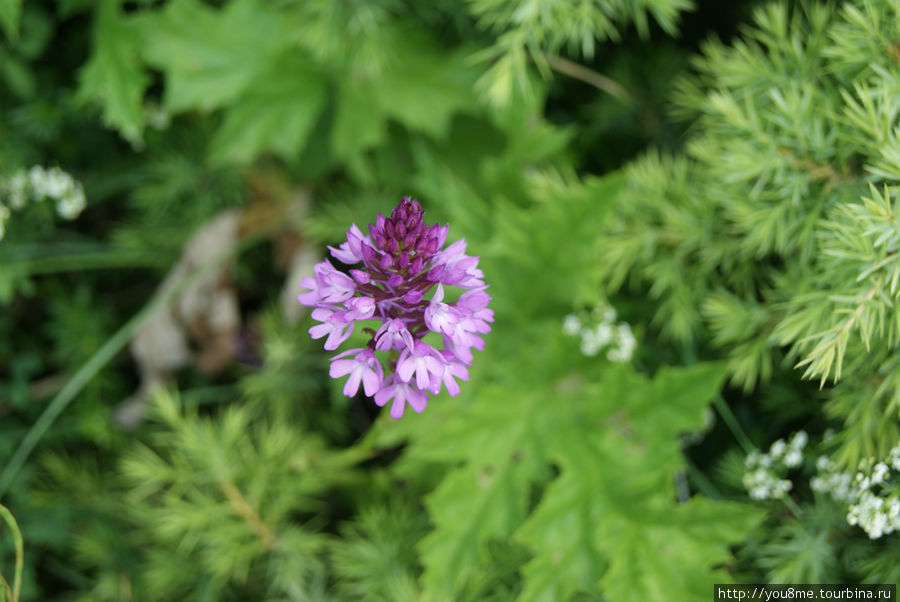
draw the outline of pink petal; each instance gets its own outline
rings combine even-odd
[[[398,363],[396,372],[402,381],[409,382],[415,369],[415,361],[409,357],[406,357]]]
[[[366,370],[363,374],[362,378],[365,394],[371,398],[378,390],[381,383],[381,379],[377,373],[372,370]]]
[[[351,372],[349,377],[343,389],[343,393],[345,396],[352,397],[358,392],[361,378],[361,370],[357,368]]]
[[[323,337],[327,335],[331,332],[333,327],[329,324],[320,324],[310,328],[308,331],[310,335],[313,339],[318,339]]]
[[[391,418],[397,419],[401,418],[404,412],[404,408],[405,404],[401,396],[397,396],[395,399],[390,411]]]
[[[355,368],[358,363],[355,360],[341,359],[332,362],[329,371],[329,375],[333,378],[340,378],[350,373]]]
[[[408,397],[407,402],[412,408],[415,412],[420,413],[426,408],[427,404],[427,395],[420,393],[411,391]]]
[[[430,380],[428,374],[425,363],[423,362],[417,362],[416,373],[416,382],[417,386],[421,389],[427,389],[430,384]]]

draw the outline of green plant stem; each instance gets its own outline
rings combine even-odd
[[[8,525],[12,533],[14,542],[15,552],[15,570],[12,590],[10,594],[12,602],[18,602],[20,592],[24,560],[24,549],[22,536],[17,524],[11,512],[4,506],[0,503],[0,515]],[[9,592],[8,583],[4,580],[4,585]]]
[[[712,482],[695,464],[685,457],[685,465],[686,471],[690,479],[695,485],[698,491],[708,498],[714,500],[722,498],[721,494]]]
[[[2,598],[3,602],[14,602],[12,591],[8,583],[1,573],[0,576],[0,584],[3,588],[4,597]]]
[[[749,454],[757,448],[753,444],[740,425],[737,419],[720,394],[713,400],[713,404],[718,412],[735,438],[743,449],[745,454]]]
[[[9,262],[14,266],[22,266],[25,271],[30,274],[44,274],[64,272],[105,269],[152,267],[161,267],[160,257],[146,254],[112,253],[104,253],[83,253],[75,255],[67,255],[53,256]]]
[[[103,345],[72,377],[53,399],[35,423],[29,430],[0,476],[0,499],[5,494],[34,448],[50,426],[74,398],[95,375],[129,342],[134,334],[158,307],[171,301],[175,296],[233,255],[241,252],[264,237],[272,228],[257,233],[193,270],[166,289],[158,291],[144,307],[112,336]]]
[[[786,494],[780,498],[788,508],[794,515],[795,517],[799,517],[802,513],[801,509],[794,499]]]
[[[4,265],[20,269],[30,274],[42,274],[86,270],[123,268],[128,267],[164,267],[165,258],[161,254],[135,249],[120,249],[93,243],[61,243],[45,245],[18,245],[5,249],[0,259]]]
[[[632,101],[631,95],[621,84],[610,78],[594,71],[580,64],[556,55],[546,55],[547,64],[553,69],[568,76],[586,83],[612,96],[628,106]]]

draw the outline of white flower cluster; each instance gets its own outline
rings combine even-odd
[[[782,439],[778,439],[771,445],[768,453],[753,451],[745,458],[745,466],[747,470],[744,475],[742,481],[751,498],[758,500],[783,498],[792,487],[791,481],[782,478],[788,469],[795,468],[801,465],[803,460],[803,451],[808,441],[808,434],[803,430],[796,432],[787,443]]]
[[[836,500],[849,503],[847,518],[848,524],[860,526],[872,540],[900,529],[900,483],[890,480],[892,470],[900,473],[900,443],[889,452],[888,458],[878,461],[870,460],[861,464],[860,469],[854,476],[849,472],[838,471],[834,463],[824,457],[818,458],[817,467],[820,474],[811,480],[811,487],[816,491],[828,493]]]
[[[849,503],[855,500],[857,494],[853,484],[853,475],[848,472],[839,471],[835,463],[825,456],[820,456],[816,462],[817,475],[810,480],[810,486],[815,492],[828,493],[837,501]]]
[[[27,170],[20,170],[5,180],[0,179],[0,192],[6,203],[0,202],[0,241],[5,233],[5,225],[11,214],[11,210],[19,211],[25,207],[29,201],[39,201],[50,200],[54,201],[57,214],[64,219],[69,220],[75,219],[85,208],[86,202],[83,186],[69,174],[57,167],[47,168],[40,166],[34,166]]]
[[[636,340],[628,323],[624,322],[615,323],[617,317],[616,310],[611,306],[602,302],[589,312],[566,315],[563,324],[563,330],[565,334],[572,336],[581,336],[581,352],[588,356],[596,356],[602,349],[607,348],[606,358],[614,362],[627,362],[631,360],[636,344]]]

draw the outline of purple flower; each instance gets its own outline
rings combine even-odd
[[[332,362],[329,373],[332,378],[337,378],[350,374],[342,392],[347,396],[354,396],[357,392],[361,381],[367,396],[374,396],[381,387],[383,376],[383,369],[372,351],[367,349],[350,349],[332,358]],[[356,354],[352,359],[340,359],[352,354]]]
[[[394,399],[390,412],[391,417],[398,419],[404,414],[405,404],[409,404],[417,413],[421,413],[427,406],[428,394],[412,385],[398,380],[394,374],[384,380],[384,386],[374,395],[374,402],[382,408],[389,400]]]
[[[388,216],[378,215],[367,236],[354,224],[347,233],[347,239],[337,247],[329,247],[332,257],[349,266],[349,276],[326,260],[316,264],[313,276],[301,279],[301,285],[310,290],[298,296],[299,303],[313,308],[312,317],[321,323],[309,329],[314,339],[326,337],[325,348],[333,351],[353,334],[355,322],[378,321],[380,325],[362,329],[371,336],[366,347],[348,350],[333,357],[329,373],[334,378],[348,376],[343,391],[346,396],[356,395],[362,382],[364,393],[382,407],[393,399],[390,415],[399,419],[408,403],[416,412],[424,411],[430,394],[437,395],[444,386],[451,396],[461,392],[457,380],[468,380],[468,367],[473,359],[472,348],[483,350],[484,342],[480,335],[489,332],[494,313],[487,307],[490,300],[477,257],[465,255],[466,242],[463,238],[444,249],[450,226],[425,223],[423,210],[418,202],[405,197]],[[466,289],[455,302],[445,302],[445,286]],[[444,347],[439,350],[423,340],[430,332],[439,335]]]

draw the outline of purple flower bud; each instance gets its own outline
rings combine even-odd
[[[410,261],[408,253],[404,251],[400,253],[397,260],[398,264],[401,269],[409,267]]]
[[[403,297],[404,302],[408,304],[413,305],[418,304],[424,296],[424,292],[418,289],[413,289],[406,293]]]
[[[370,282],[370,275],[366,272],[362,270],[356,269],[349,270],[351,275],[357,283],[362,284],[366,284]]]

